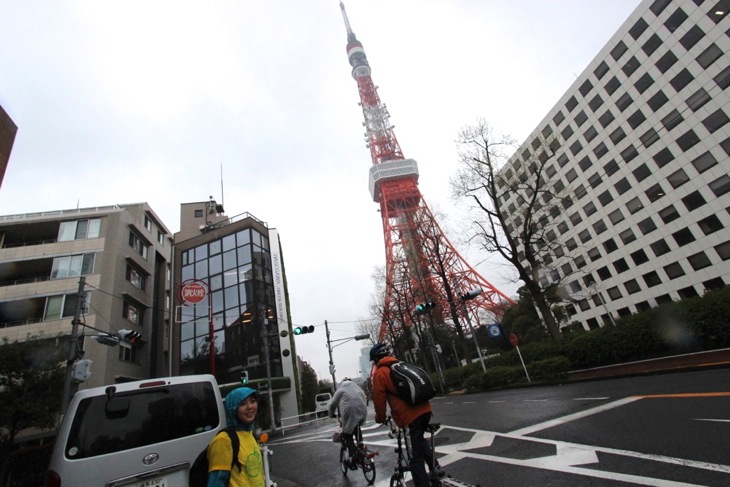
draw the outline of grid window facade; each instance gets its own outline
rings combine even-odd
[[[626,21],[529,138],[517,154],[521,154],[551,120],[562,141],[556,152],[557,166],[547,173],[553,188],[557,180],[570,196],[571,211],[550,217],[566,221],[555,241],[565,251],[552,266],[559,269],[565,262],[582,263],[575,273],[577,282],[595,282],[598,290],[620,304],[607,303],[609,313],[616,315],[695,295],[701,290],[730,283],[730,104],[726,90],[730,85],[730,29],[715,12],[726,9],[726,2],[691,0],[644,0],[638,10],[639,16]],[[587,298],[572,317],[587,329],[604,324],[606,309]],[[518,158],[514,156],[506,165],[514,167]]]

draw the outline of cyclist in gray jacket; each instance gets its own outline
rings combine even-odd
[[[339,388],[335,393],[330,402],[329,407],[329,416],[335,418],[335,411],[339,406],[342,428],[342,434],[345,440],[348,450],[350,466],[356,451],[353,435],[354,430],[358,425],[362,426],[365,422],[367,415],[366,397],[363,391],[358,385],[346,378],[342,380]]]

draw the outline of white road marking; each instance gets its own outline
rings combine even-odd
[[[524,428],[511,432],[511,435],[518,436],[525,436],[549,428],[567,423],[574,420],[586,417],[630,403],[642,398],[635,396],[633,397],[629,397],[598,406],[587,410],[551,420]]]
[[[523,467],[533,468],[636,484],[660,487],[692,487],[696,485],[687,483],[600,470],[594,468],[586,469],[579,466],[598,463],[597,452],[717,472],[730,475],[730,465],[716,464],[685,459],[637,452],[530,437],[532,433],[563,424],[631,403],[643,398],[639,396],[633,396],[605,404],[577,413],[568,415],[507,433],[501,433],[442,424],[442,430],[449,429],[474,433],[469,441],[462,443],[436,446],[436,451],[445,456],[439,457],[439,463],[445,467],[460,460],[468,458]],[[527,459],[518,459],[475,453],[471,450],[490,447],[497,436],[538,443],[551,444],[556,447],[556,455]],[[329,441],[334,426],[321,431],[289,437],[287,441],[274,441],[274,443],[292,443]],[[380,437],[387,431],[373,431],[365,436],[368,445],[376,446],[391,447],[396,445],[396,440],[387,437],[378,439],[372,437]],[[376,487],[389,487],[389,477],[373,484]],[[699,421],[730,422],[730,419],[695,418]],[[581,398],[585,400],[608,399],[606,398]]]
[[[575,398],[572,400],[579,401],[586,401],[601,400],[605,400],[610,398],[608,397],[588,397],[586,398]]]

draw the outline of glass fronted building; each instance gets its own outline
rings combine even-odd
[[[289,378],[289,387],[273,384],[279,401],[280,418],[297,415],[295,360],[296,355],[292,339],[278,233],[264,222],[247,213],[231,218],[225,216],[221,205],[210,201],[181,205],[181,231],[175,235],[174,268],[175,295],[174,330],[176,357],[174,366],[180,374],[213,373],[220,384],[239,383],[244,372],[251,382],[265,380],[267,388],[269,378]],[[185,298],[183,289],[190,283],[202,286],[205,292],[195,299]]]

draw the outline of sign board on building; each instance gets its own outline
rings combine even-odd
[[[205,298],[207,293],[206,286],[199,282],[193,281],[188,281],[183,283],[180,290],[180,298],[183,304],[188,305],[201,303]]]

